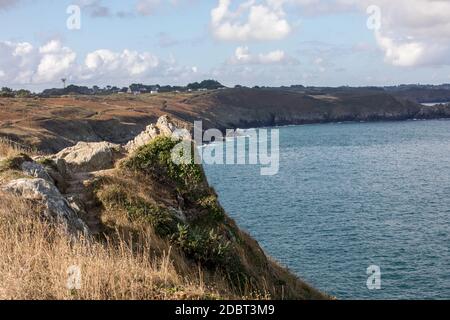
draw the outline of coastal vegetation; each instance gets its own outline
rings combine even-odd
[[[221,207],[216,194],[207,182],[201,164],[173,164],[170,160],[170,152],[177,141],[167,136],[160,136],[120,159],[112,169],[89,172],[72,172],[54,155],[39,156],[28,154],[9,145],[1,144],[0,187],[0,240],[3,244],[0,250],[0,298],[7,299],[324,299],[328,297],[312,288],[286,269],[267,257],[256,241],[240,229]],[[74,232],[56,221],[53,214],[63,211],[65,220],[67,210],[75,212],[82,221],[76,225],[78,231],[87,226],[88,232]],[[68,287],[68,272],[74,267],[81,271],[80,287]],[[88,177],[76,192],[78,198],[85,202],[78,204],[68,190],[78,183],[75,179],[81,176]],[[25,190],[34,184],[38,187],[31,193]],[[55,183],[63,176],[65,183]]]

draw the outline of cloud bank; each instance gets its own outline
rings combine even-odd
[[[359,12],[365,14],[368,7],[373,5],[379,7],[381,20],[380,28],[374,31],[375,41],[383,53],[386,62],[391,65],[405,67],[450,65],[450,1],[446,0],[331,0],[273,0],[281,6],[289,6],[297,7],[297,13],[304,14],[320,15],[343,12]]]
[[[284,39],[290,35],[292,30],[291,23],[292,16],[313,16],[352,12],[367,15],[366,9],[370,6],[375,5],[380,9],[381,17],[381,28],[374,31],[374,37],[377,45],[384,55],[386,63],[396,66],[405,67],[450,65],[450,1],[446,0],[301,0],[251,0],[242,2],[233,9],[231,0],[218,0],[216,7],[211,12],[211,25],[213,34],[217,39],[227,41],[248,41],[255,40],[264,41]],[[289,17],[285,11],[290,11]]]
[[[255,54],[251,53],[248,47],[240,47],[236,48],[234,55],[229,59],[229,63],[234,65],[239,64],[259,64],[263,65],[274,64],[281,64],[294,63],[297,61],[290,57],[282,50],[275,50],[270,52],[264,53]]]
[[[164,60],[148,52],[141,52],[125,49],[119,53],[105,49],[101,49],[90,52],[84,58],[78,57],[76,52],[70,48],[65,46],[58,40],[53,40],[37,48],[28,42],[12,42],[6,41],[0,42],[0,81],[12,85],[38,85],[58,83],[62,77],[78,83],[122,83],[126,84],[131,81],[145,80],[159,78],[170,78],[170,80],[186,79],[197,71],[192,67],[179,66],[174,59]]]
[[[211,12],[211,24],[213,33],[215,37],[221,40],[237,41],[260,40],[277,40],[285,38],[291,32],[291,28],[288,22],[285,18],[285,13],[280,5],[275,0],[267,0],[264,2],[246,1],[238,6],[235,11],[231,10],[231,0],[219,0],[218,5]]]

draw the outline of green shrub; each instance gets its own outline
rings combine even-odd
[[[192,227],[182,222],[168,210],[152,204],[137,196],[131,195],[125,190],[123,186],[116,184],[110,184],[99,188],[96,194],[100,202],[108,209],[120,209],[125,211],[129,220],[133,222],[151,225],[158,236],[169,241],[174,245],[178,247],[185,253],[187,257],[207,267],[225,267],[229,265],[230,257],[229,247],[230,243],[225,239],[213,228]]]
[[[211,221],[216,222],[223,222],[225,218],[225,213],[223,209],[219,204],[217,200],[217,197],[213,195],[209,195],[204,197],[203,197],[198,200],[197,203],[200,207],[206,210],[207,210],[208,215],[207,216]]]
[[[161,180],[166,180],[169,178],[179,184],[181,187],[190,189],[202,181],[203,178],[201,166],[195,164],[193,158],[190,164],[177,164],[172,161],[172,151],[179,142],[168,137],[158,137],[148,144],[137,150],[133,156],[123,163],[123,166],[131,170],[140,171],[153,176]]]
[[[102,195],[105,201],[115,203],[125,209],[130,220],[151,224],[157,235],[165,239],[178,248],[190,259],[210,269],[218,269],[230,276],[236,284],[247,277],[240,259],[233,251],[233,245],[227,237],[228,233],[228,226],[224,224],[226,215],[212,189],[208,187],[201,165],[195,164],[193,159],[189,164],[178,164],[172,161],[172,151],[179,141],[175,141],[168,137],[158,137],[138,150],[121,164],[122,170],[142,173],[153,179],[158,180],[174,194],[181,194],[185,200],[186,212],[192,213],[187,222],[183,222],[167,209],[156,206],[141,198],[132,195],[121,187],[106,186],[110,193]]]
[[[124,190],[122,186],[113,184],[97,191],[97,197],[106,208],[119,208],[125,210],[130,221],[150,224],[153,228],[158,236],[163,237],[170,236],[176,232],[178,220],[166,209],[161,208],[138,197],[132,197]]]
[[[198,228],[192,228],[187,225],[178,224],[178,231],[172,238],[172,242],[180,247],[185,254],[190,258],[208,267],[217,267],[219,266],[224,267],[228,265],[230,260],[230,243],[221,236],[213,229],[209,230],[209,231]]]
[[[154,229],[156,234],[162,238],[167,237],[172,235],[176,232],[178,220],[166,209],[161,208],[155,205],[150,204],[141,199],[137,199],[131,202],[126,202],[125,207],[127,211],[129,218],[133,221],[140,221],[149,223]]]

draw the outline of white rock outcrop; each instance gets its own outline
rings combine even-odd
[[[78,142],[75,146],[64,149],[52,157],[56,161],[64,160],[69,170],[73,172],[90,172],[112,168],[115,162],[120,156],[122,152],[122,148],[120,145],[107,142],[96,142],[92,143],[88,142]]]
[[[168,116],[161,116],[158,120],[156,124],[156,126],[159,130],[159,134],[165,136],[171,136],[173,132],[174,132],[176,128],[169,120]]]
[[[131,152],[146,144],[158,136],[158,129],[152,124],[148,126],[147,125],[146,129],[137,136],[136,136],[134,140],[132,140],[125,145],[125,149],[129,152]]]
[[[125,149],[129,152],[132,152],[137,149],[147,144],[154,139],[159,136],[163,136],[172,137],[175,139],[190,140],[191,136],[188,130],[186,129],[177,128],[169,119],[168,116],[163,116],[158,119],[156,125],[152,124],[146,127],[146,129],[136,137],[136,138],[125,145]]]
[[[40,178],[28,179],[24,178],[11,181],[2,187],[3,190],[19,196],[24,199],[38,201],[44,205],[44,214],[46,217],[56,219],[57,222],[63,224],[68,232],[74,234],[80,232],[86,236],[89,236],[89,230],[87,226],[78,216],[76,212],[72,209],[67,201],[54,184]]]

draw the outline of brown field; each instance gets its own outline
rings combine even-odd
[[[35,146],[44,151],[53,152],[73,144],[79,141],[93,141],[108,140],[122,142],[130,140],[152,122],[165,113],[170,113],[166,104],[170,104],[173,109],[180,110],[184,107],[181,101],[184,99],[182,95],[166,94],[156,96],[141,96],[137,97],[117,95],[112,96],[90,97],[32,98],[0,98],[0,135],[11,140],[19,141],[25,145]]]
[[[148,125],[164,114],[168,114],[180,126],[191,128],[194,120],[202,120],[204,128],[228,129],[278,125],[349,121],[401,120],[415,118],[431,118],[450,117],[450,107],[425,108],[417,103],[396,97],[381,91],[352,91],[312,94],[275,89],[226,89],[207,92],[147,94],[136,96],[121,94],[105,96],[69,96],[53,98],[0,98],[0,136],[46,152],[56,152],[79,141],[108,141],[118,143],[124,143],[132,139]]]

